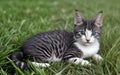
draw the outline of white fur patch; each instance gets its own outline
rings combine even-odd
[[[49,67],[51,65],[48,63],[43,63],[31,62],[32,64],[38,67]]]
[[[77,64],[75,65],[81,64],[82,66],[87,65],[91,66],[91,65],[88,61],[81,58],[75,57],[74,58],[70,58],[69,61],[71,63]]]
[[[90,40],[92,32],[93,31],[91,31],[87,29],[86,29],[85,33],[86,35],[86,39],[89,39]]]
[[[83,52],[83,54],[82,58],[90,57],[96,54],[99,50],[99,43],[97,39],[95,42],[89,45],[82,45],[81,43],[77,42],[73,43]]]
[[[86,60],[82,60],[81,63],[82,66],[87,66],[85,65],[91,66],[91,64]]]
[[[23,68],[24,66],[24,62],[21,62],[21,66],[19,67]]]

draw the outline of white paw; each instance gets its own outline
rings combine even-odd
[[[88,66],[86,65],[91,66],[91,64],[86,60],[82,60],[81,63],[82,66]]]
[[[93,58],[96,62],[103,61],[103,59],[100,55],[96,54],[93,56]]]
[[[69,62],[71,62],[77,65],[80,64],[83,66],[86,65],[92,66],[91,65],[88,61],[81,58],[76,57],[74,58],[69,59]]]
[[[49,67],[51,65],[48,63],[42,63],[32,62],[32,64],[38,67]]]
[[[69,61],[71,63],[77,64],[76,65],[80,63],[81,59],[77,57],[73,57],[75,58],[70,58]]]

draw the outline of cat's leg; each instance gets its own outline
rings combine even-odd
[[[25,56],[30,62],[31,60],[31,64],[35,65],[33,66],[42,67],[49,67],[50,65],[49,63],[45,63],[48,62],[47,59],[50,58],[51,55],[47,54],[48,53],[44,51],[46,50],[42,50],[39,46],[37,46],[33,47],[35,46],[31,46],[23,50]]]
[[[91,57],[97,62],[102,61],[104,59],[98,54],[96,54]]]
[[[81,58],[83,54],[81,50],[80,50],[75,46],[73,45],[69,50],[68,48],[68,52],[67,50],[63,57],[63,60],[66,62],[72,63],[78,65],[76,64],[87,65],[91,65],[88,61],[83,59],[84,58]]]
[[[76,57],[68,59],[68,60],[69,63],[73,63],[77,65],[80,64],[83,66],[87,65],[91,66],[91,64],[89,63],[90,62],[81,58]]]
[[[30,59],[32,64],[37,67],[49,67],[50,65],[50,64],[45,62],[47,58],[40,56],[36,57],[34,57]]]
[[[35,66],[40,67],[49,67],[51,65],[48,63],[43,63],[46,61],[42,59],[44,58],[41,59],[41,57],[37,57],[39,58],[34,58],[34,61],[33,59],[31,63]]]

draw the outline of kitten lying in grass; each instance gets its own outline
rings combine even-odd
[[[71,32],[64,30],[58,30],[46,32],[42,32],[29,38],[24,42],[22,48],[21,46],[21,51],[14,53],[11,57],[11,58],[19,68],[24,69],[24,68],[29,65],[27,63],[22,61],[22,59],[26,59],[25,58],[29,59],[32,63],[33,64],[37,66],[47,67],[51,65],[50,64],[45,62],[52,62],[56,61],[57,62],[62,60],[63,61],[76,64],[87,65],[91,65],[88,61],[83,58],[86,58],[91,57],[95,60],[98,61],[102,60],[102,57],[98,54],[97,54],[99,50],[99,38],[101,33],[102,21],[102,12],[99,12],[96,18],[92,20],[86,20],[82,18],[78,10],[75,11],[74,24],[74,30],[75,31]]]

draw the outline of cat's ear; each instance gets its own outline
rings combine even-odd
[[[83,20],[81,16],[79,11],[77,10],[75,10],[74,23],[75,26],[79,26],[83,24]]]
[[[95,24],[97,27],[101,27],[102,25],[102,21],[103,11],[100,11],[95,19]]]

